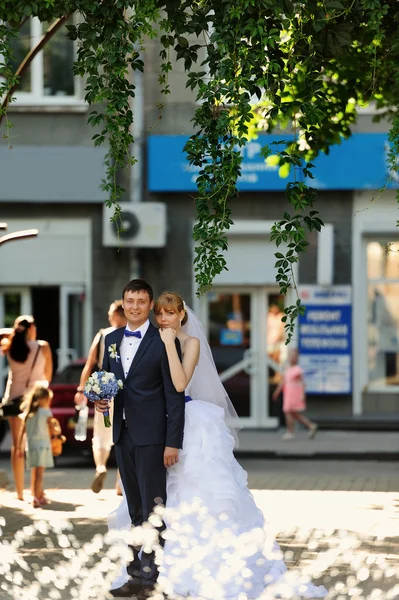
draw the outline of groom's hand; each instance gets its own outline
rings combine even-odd
[[[169,447],[165,447],[164,454],[164,466],[167,468],[172,466],[178,462],[178,449],[176,448]]]
[[[107,412],[105,411],[109,410],[109,402],[106,400],[99,400],[95,401],[95,406],[96,410],[102,413]]]

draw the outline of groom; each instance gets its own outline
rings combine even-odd
[[[138,526],[147,521],[156,504],[166,504],[166,468],[178,462],[178,449],[182,448],[185,404],[184,393],[176,392],[171,379],[165,347],[156,328],[151,324],[148,318],[153,305],[153,290],[145,280],[137,279],[129,282],[123,290],[123,306],[127,322],[125,327],[116,330],[106,336],[103,369],[114,374],[123,381],[123,388],[114,399],[113,438],[117,463],[120,472],[133,526]],[[150,596],[159,574],[154,561],[154,553],[144,553],[139,557],[139,547],[133,547],[133,560],[128,567],[129,582],[120,588],[111,592],[114,597],[131,597],[138,594],[139,599]],[[103,413],[107,407],[107,401],[96,401],[96,409]]]

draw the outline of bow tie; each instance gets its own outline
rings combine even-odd
[[[141,339],[142,336],[140,331],[132,331],[125,329],[124,336],[127,337],[135,337]]]

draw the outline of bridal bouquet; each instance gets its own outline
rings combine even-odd
[[[115,374],[105,371],[99,371],[91,374],[86,383],[84,389],[84,394],[87,399],[93,402],[100,400],[105,400],[110,401],[115,397],[119,390],[123,388],[123,384],[122,380],[117,380]],[[111,427],[111,422],[109,416],[109,409],[103,413],[104,417],[104,423],[105,427]]]

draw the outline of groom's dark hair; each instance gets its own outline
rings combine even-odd
[[[125,293],[130,291],[131,292],[147,291],[151,302],[154,296],[152,287],[143,279],[134,279],[127,284],[123,290],[122,297],[124,300]]]

